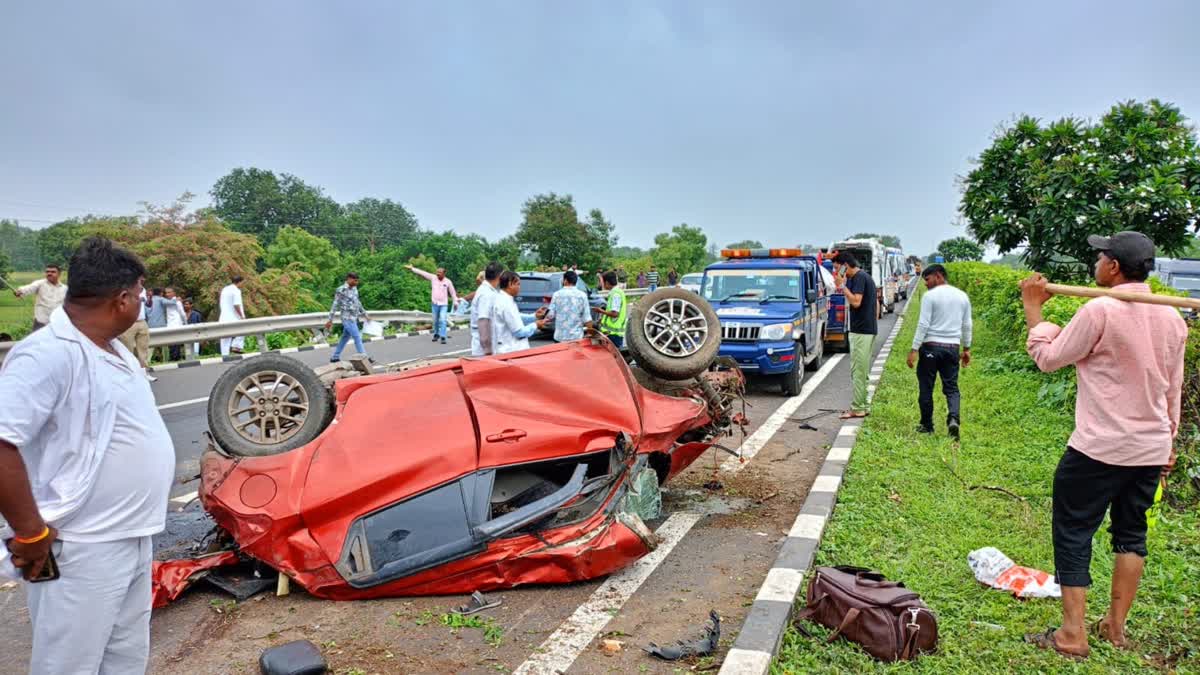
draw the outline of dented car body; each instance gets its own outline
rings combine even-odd
[[[279,454],[255,457],[233,456],[214,442],[202,457],[199,496],[204,508],[240,554],[268,564],[318,597],[343,600],[412,595],[453,594],[517,586],[586,580],[617,571],[654,549],[655,539],[638,511],[639,476],[651,473],[653,487],[684,470],[730,430],[731,401],[744,385],[740,371],[715,365],[688,382],[648,389],[607,339],[585,339],[496,357],[460,359],[410,370],[333,381],[336,411],[329,425],[311,442]],[[177,596],[187,578],[175,560],[171,580],[158,579],[157,605]]]

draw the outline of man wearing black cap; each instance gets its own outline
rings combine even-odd
[[[1125,621],[1140,582],[1146,557],[1147,509],[1151,508],[1158,481],[1174,462],[1173,440],[1179,426],[1184,352],[1188,330],[1178,311],[1166,306],[1121,301],[1106,297],[1094,299],[1082,306],[1064,329],[1042,320],[1042,306],[1049,298],[1045,278],[1036,274],[1022,282],[1021,288],[1029,334],[1026,349],[1042,371],[1050,372],[1069,365],[1076,366],[1078,383],[1074,430],[1054,477],[1052,525],[1056,576],[1063,592],[1063,625],[1028,637],[1031,642],[1073,657],[1087,657],[1086,592],[1091,583],[1090,567],[1093,538],[1108,511],[1114,560],[1110,608],[1094,628],[1100,637],[1118,647],[1126,647]],[[1097,285],[1131,293],[1150,293],[1146,280],[1153,266],[1155,244],[1142,233],[1127,231],[1109,237],[1089,236],[1088,243],[1098,251],[1094,274]]]

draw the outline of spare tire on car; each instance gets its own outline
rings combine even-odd
[[[628,349],[638,365],[649,374],[665,380],[684,380],[695,377],[709,368],[717,357],[721,341],[721,328],[716,314],[708,302],[695,293],[673,287],[658,290],[647,295],[629,308],[626,341]]]
[[[319,435],[331,421],[334,410],[332,393],[313,370],[299,360],[276,354],[265,354],[241,361],[227,370],[218,379],[208,400],[208,420],[210,433],[222,449],[234,456],[253,457],[280,454],[309,443]]]

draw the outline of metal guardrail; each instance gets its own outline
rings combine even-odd
[[[208,322],[170,328],[150,328],[149,346],[153,348],[180,345],[185,346],[186,358],[190,359],[194,356],[191,352],[193,343],[248,336],[257,336],[260,345],[266,345],[266,334],[292,331],[322,328],[328,319],[328,312],[311,313],[265,317],[256,317],[233,322]],[[409,310],[367,310],[372,320],[390,323],[433,321],[432,313]],[[628,297],[640,297],[648,293],[650,289],[634,288],[625,290]],[[0,362],[4,357],[17,342],[0,342]],[[450,314],[447,321],[459,323],[469,321],[468,317]],[[600,297],[607,297],[607,292],[599,292]]]

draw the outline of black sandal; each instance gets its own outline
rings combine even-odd
[[[1065,657],[1073,660],[1080,661],[1087,659],[1088,653],[1083,654],[1067,651],[1059,647],[1055,640],[1054,635],[1057,629],[1052,627],[1041,633],[1036,633],[1026,634],[1024,638],[1026,642],[1034,645],[1042,649],[1053,650]]]

